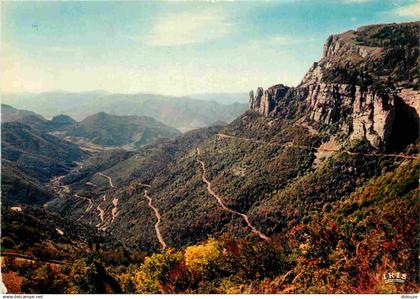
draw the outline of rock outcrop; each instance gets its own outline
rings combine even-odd
[[[420,100],[418,64],[417,60],[419,49],[417,38],[420,22],[409,23],[367,26],[341,34],[330,36],[325,43],[323,56],[319,62],[314,63],[297,87],[289,87],[279,84],[264,90],[259,87],[255,96],[253,92],[250,93],[250,109],[266,116],[270,115],[292,117],[304,117],[321,125],[332,132],[341,132],[346,134],[352,139],[366,138],[377,149],[397,150],[418,139],[419,126]]]
[[[280,84],[271,87],[264,91],[263,87],[257,87],[255,98],[253,90],[250,93],[250,109],[257,111],[262,114],[267,116],[273,109],[277,106],[278,100],[284,98],[284,97],[290,88],[282,84]]]

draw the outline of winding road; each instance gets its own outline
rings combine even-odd
[[[415,160],[420,158],[418,156],[414,156],[402,154],[397,154],[375,153],[368,153],[354,152],[346,150],[338,149],[330,148],[332,149],[324,148],[317,148],[309,146],[299,145],[290,144],[290,143],[286,144],[274,142],[271,142],[255,139],[243,137],[239,137],[220,133],[216,135],[222,139],[234,139],[248,141],[250,142],[284,147],[291,148],[296,148],[316,150],[324,152],[336,152],[345,153],[349,155],[354,155],[352,156],[358,155],[370,157],[390,157],[406,159]]]
[[[113,207],[111,211],[111,218],[106,219],[105,215],[108,208],[107,206],[104,210],[101,206],[101,203],[98,204],[97,209],[99,213],[98,214],[99,219],[100,217],[100,221],[96,226],[99,230],[106,231],[111,225],[114,221],[116,217],[119,213],[117,206],[118,204],[118,198],[114,198],[112,202]],[[106,201],[106,195],[103,195],[103,198],[102,203]]]
[[[152,202],[152,198],[148,195],[148,191],[146,189],[144,192],[144,196],[148,199],[148,203],[149,207],[153,210],[156,216],[157,220],[157,221],[155,224],[155,229],[157,237],[161,245],[162,249],[165,249],[167,246],[161,234],[159,226],[161,220],[159,212],[157,208],[153,206]]]
[[[100,204],[98,204],[97,209],[99,212],[98,216],[99,216],[101,222],[96,225],[96,227],[100,228],[99,227],[104,223],[104,217],[105,211],[101,208]]]
[[[152,185],[141,183],[139,183],[139,186],[142,186],[150,188],[151,186]]]
[[[105,226],[106,221],[105,220],[105,210],[101,207],[101,203],[98,204],[97,209],[99,212],[98,217],[99,215],[100,221],[96,226],[99,229],[101,229],[104,231],[114,222],[119,213],[118,208],[118,203],[119,199],[115,197],[112,201],[112,203],[113,207],[111,211],[111,220],[108,226]],[[111,188],[115,188],[115,186],[112,181],[111,177],[102,173],[103,172],[98,172],[98,175],[102,176],[108,179],[109,184]],[[106,195],[103,195],[103,202],[107,201],[106,200]],[[101,228],[101,226],[104,226],[104,227]]]
[[[86,212],[90,211],[90,210],[93,206],[92,199],[87,197],[81,196],[76,193],[75,196],[76,198],[80,198],[88,201],[89,203],[89,204],[85,211]]]
[[[109,183],[111,187],[111,188],[115,188],[114,184],[113,186],[112,178],[110,176],[106,175],[101,172],[98,172],[98,175],[102,176],[108,179]]]
[[[242,213],[236,211],[226,206],[223,201],[221,197],[216,194],[212,189],[212,187],[211,182],[207,180],[206,175],[206,170],[204,162],[199,159],[200,152],[198,147],[197,150],[197,160],[200,165],[201,163],[202,171],[202,179],[205,184],[206,182],[208,192],[214,197],[215,197],[218,203],[221,207],[224,210],[231,213],[239,216],[243,218],[247,225],[251,230],[254,233],[259,237],[264,240],[268,240],[270,239],[250,223],[248,216]]]
[[[113,206],[112,210],[111,211],[112,218],[111,222],[112,224],[119,213],[118,208],[118,203],[119,199],[118,198],[114,198],[112,202]]]

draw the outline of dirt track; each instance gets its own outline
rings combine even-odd
[[[111,177],[106,175],[101,172],[98,172],[98,175],[102,176],[108,179],[111,189],[112,188],[116,187],[113,185],[112,179]]]
[[[208,192],[214,197],[215,197],[218,203],[221,207],[224,210],[228,212],[239,216],[243,218],[245,221],[247,225],[251,230],[254,233],[259,237],[264,240],[269,240],[269,238],[251,224],[249,220],[247,215],[244,214],[231,209],[225,205],[221,197],[216,194],[213,190],[212,187],[211,182],[207,180],[206,175],[206,170],[204,162],[199,159],[200,152],[198,147],[197,149],[197,162],[201,165],[202,169],[202,179],[205,184],[206,182]]]
[[[346,150],[331,148],[332,149],[324,148],[316,148],[308,146],[300,145],[295,145],[288,143],[286,144],[274,142],[271,142],[255,139],[250,138],[233,136],[219,133],[217,136],[222,139],[234,139],[247,141],[255,143],[265,144],[269,145],[278,146],[289,148],[299,148],[306,149],[317,150],[321,152],[336,152],[345,153],[349,155],[358,155],[372,157],[392,157],[406,159],[414,160],[420,158],[417,156],[413,156],[402,154],[396,154],[374,153],[370,153],[354,152]]]
[[[89,204],[85,211],[86,212],[90,211],[90,210],[92,207],[93,206],[92,199],[87,197],[81,196],[76,193],[75,196],[77,198],[79,198],[87,200],[89,203]]]
[[[157,220],[157,221],[155,224],[155,229],[157,237],[162,247],[162,249],[165,249],[167,246],[161,234],[159,226],[161,219],[158,209],[152,205],[152,199],[148,194],[147,190],[144,191],[144,196],[148,199],[148,203],[149,207],[153,210],[156,216]]]

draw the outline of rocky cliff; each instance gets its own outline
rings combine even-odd
[[[418,38],[420,22],[366,26],[340,34],[330,36],[325,43],[323,56],[319,62],[314,63],[297,87],[288,87],[281,84],[273,86],[265,90],[259,86],[256,92],[250,91],[250,109],[266,116],[281,116],[289,118],[303,117],[334,133],[339,132],[346,134],[350,139],[366,138],[375,148],[385,150],[400,150],[408,144],[417,140],[419,129],[420,97],[419,87],[418,56],[419,51]]]

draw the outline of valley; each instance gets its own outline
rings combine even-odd
[[[9,96],[7,102],[36,112],[2,105],[2,271],[7,274],[6,287],[13,286],[11,276],[19,283],[20,290],[77,293],[400,293],[418,292],[418,271],[419,163],[419,105],[420,99],[418,65],[417,22],[366,26],[328,37],[323,55],[307,72],[300,84],[294,87],[279,84],[249,92],[249,109],[231,103],[238,96],[234,93],[218,102],[206,101],[211,95],[197,94],[201,100],[144,94],[74,93],[60,92]],[[407,274],[407,284],[385,284],[380,280],[381,274],[396,270]],[[59,115],[49,120],[40,114],[65,113],[83,120],[77,121],[66,115]],[[56,111],[48,104],[51,99],[55,100],[60,111]]]

